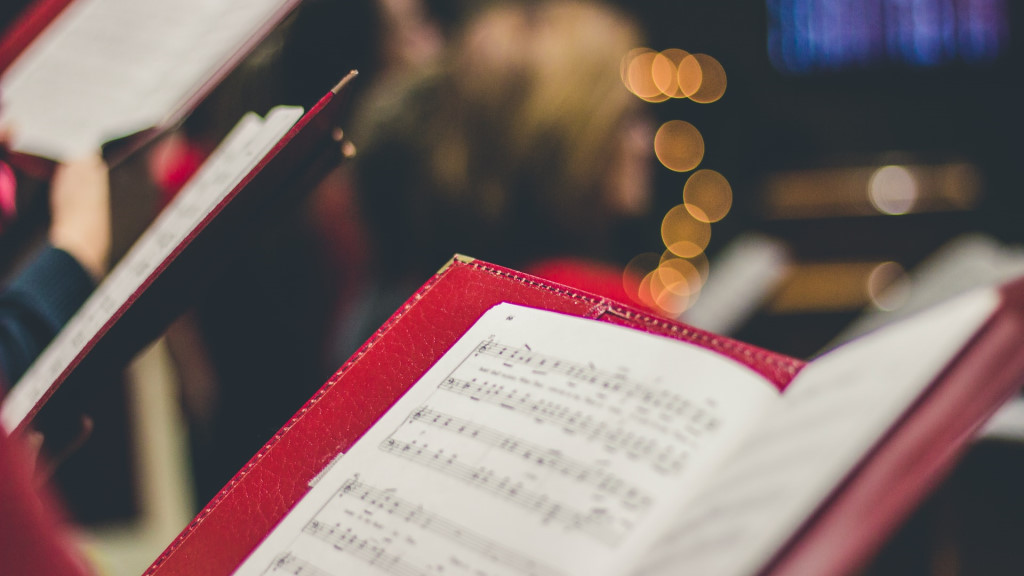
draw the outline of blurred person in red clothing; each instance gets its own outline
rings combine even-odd
[[[93,573],[78,552],[48,491],[40,485],[41,481],[35,477],[33,459],[19,438],[8,437],[6,432],[0,430],[0,519],[0,556],[3,560],[0,569],[4,574],[16,574],[22,576],[82,576]]]

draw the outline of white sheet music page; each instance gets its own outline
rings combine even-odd
[[[264,25],[289,5],[289,0],[76,0],[55,19],[0,78],[0,123],[13,128],[15,150],[58,160],[68,159],[99,148],[104,142],[157,125],[179,107]]]
[[[282,106],[272,109],[264,120],[253,112],[245,115],[189,181],[140,237],[9,392],[0,406],[0,423],[8,431],[15,430],[68,367],[82,355],[94,336],[103,330],[114,314],[126,306],[137,290],[156,275],[159,268],[235,187],[281,139],[304,113],[301,107]]]
[[[811,362],[792,382],[773,414],[768,416],[762,425],[723,467],[715,482],[681,513],[632,575],[713,574],[717,576],[747,576],[759,573],[785,543],[914,402],[991,315],[1000,302],[996,289],[979,290],[842,346]]]
[[[406,575],[616,575],[637,561],[646,541],[671,519],[673,512],[733,448],[764,411],[780,399],[776,387],[745,366],[700,347],[601,322],[505,304],[490,309],[309,492],[238,569],[236,575],[332,575],[355,574]]]

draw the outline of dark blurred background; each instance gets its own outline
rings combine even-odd
[[[1021,68],[1020,3],[1001,1],[848,2],[811,0],[725,1],[715,2],[634,2],[628,6],[643,22],[654,50],[673,48],[710,55],[720,62],[729,80],[722,99],[704,105],[685,98],[650,104],[660,123],[678,118],[691,123],[702,133],[706,151],[698,168],[716,169],[732,184],[733,206],[727,217],[714,223],[708,248],[711,282],[715,278],[716,256],[740,234],[757,230],[782,241],[801,278],[807,292],[820,293],[795,305],[769,300],[735,332],[740,338],[804,358],[817,353],[872,302],[865,295],[819,294],[834,288],[827,278],[859,276],[844,264],[893,262],[909,271],[945,243],[967,232],[982,232],[1004,243],[1018,243],[1024,236],[1022,202],[1016,167],[1019,163],[1022,116],[1014,94],[1014,76]],[[868,204],[868,174],[886,165],[911,166],[917,181],[917,202],[903,215],[886,214]],[[688,174],[658,169],[656,198],[661,214],[679,203]],[[624,255],[659,249],[657,223],[634,237],[638,244],[624,247]],[[966,176],[944,185],[928,180],[962,168]],[[833,265],[807,269],[806,264]]]

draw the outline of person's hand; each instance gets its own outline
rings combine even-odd
[[[97,280],[103,277],[108,268],[111,239],[108,167],[99,154],[67,162],[58,166],[51,184],[50,198],[51,220],[49,239],[52,245],[69,253]]]

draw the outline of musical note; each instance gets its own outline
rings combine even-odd
[[[694,403],[682,393],[670,387],[655,386],[631,380],[624,374],[600,369],[592,363],[573,363],[557,357],[543,355],[526,347],[519,348],[488,340],[477,347],[473,355],[485,355],[501,359],[504,366],[521,365],[527,367],[544,368],[543,373],[555,373],[569,377],[571,384],[583,384],[594,392],[617,395],[617,402],[635,401],[662,415],[662,420],[688,421],[694,434],[700,434],[720,424],[708,408]]]
[[[293,576],[333,576],[332,573],[323,570],[289,552],[279,557],[275,560],[264,574],[289,574]]]
[[[480,535],[465,527],[460,525],[437,513],[425,510],[422,506],[403,499],[393,493],[368,484],[354,478],[349,478],[337,494],[337,498],[355,498],[392,516],[400,518],[406,522],[443,537],[461,547],[474,551],[510,568],[531,576],[557,576],[561,573],[497,542]]]
[[[449,377],[440,384],[439,389],[503,407],[530,416],[539,422],[547,422],[558,426],[568,433],[581,435],[601,443],[614,450],[621,450],[633,459],[650,461],[655,469],[662,473],[674,473],[683,469],[687,456],[686,452],[672,445],[664,445],[652,438],[625,431],[623,427],[610,424],[580,410],[575,410],[564,404],[536,398],[528,392],[523,393],[515,389],[507,389],[499,384],[472,382]]]
[[[429,573],[404,560],[401,555],[389,553],[386,547],[375,543],[368,538],[362,537],[356,532],[350,528],[343,528],[337,524],[326,524],[315,519],[305,525],[303,533],[314,537],[330,545],[339,552],[344,552],[385,573],[400,576],[430,576]]]
[[[524,461],[539,467],[552,470],[564,476],[585,484],[591,485],[611,496],[619,498],[629,507],[635,509],[646,509],[651,500],[649,496],[605,469],[586,464],[567,457],[548,448],[501,432],[495,429],[480,425],[468,420],[436,411],[428,406],[423,406],[414,411],[405,422],[410,423],[417,423],[449,431],[455,434],[472,439],[482,444],[497,448],[512,455],[522,457]]]
[[[615,546],[625,534],[623,528],[616,525],[608,515],[601,513],[579,511],[557,502],[551,501],[548,495],[525,488],[521,482],[516,482],[507,477],[498,476],[490,469],[468,465],[458,461],[455,454],[444,454],[443,449],[434,452],[429,447],[399,440],[389,437],[378,446],[382,452],[398,456],[464,482],[477,489],[488,492],[520,507],[540,515],[548,522],[554,522],[579,530],[600,541]]]

